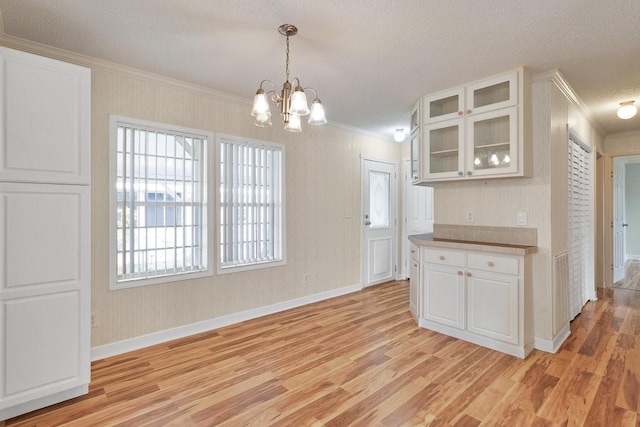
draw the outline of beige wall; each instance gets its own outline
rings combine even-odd
[[[528,213],[528,226],[538,230],[538,252],[533,257],[534,331],[536,337],[548,340],[553,339],[561,325],[554,321],[553,300],[557,290],[552,287],[552,256],[567,249],[567,137],[566,126],[568,122],[586,140],[597,146],[602,146],[602,138],[550,78],[534,83],[532,89],[533,129],[533,176],[529,178],[511,178],[439,183],[435,183],[435,223],[465,224],[466,212],[474,211],[475,225],[494,226],[517,226],[517,213],[523,211]]]
[[[301,134],[285,133],[277,123],[270,129],[255,128],[249,115],[250,106],[245,103],[217,99],[204,93],[172,87],[152,81],[94,68],[92,74],[92,217],[92,310],[99,313],[100,327],[93,329],[92,345],[96,346],[267,305],[360,283],[360,153],[400,162],[400,145],[331,126],[313,127],[307,125]],[[284,143],[286,152],[287,266],[216,276],[209,278],[129,289],[110,291],[108,280],[108,187],[108,114],[115,114],[216,132]],[[308,285],[303,285],[303,274],[308,274]],[[347,210],[354,214],[346,219]]]
[[[240,100],[205,89],[98,60],[1,35],[0,44],[92,68],[92,312],[97,312],[99,327],[92,329],[92,347],[108,344],[168,329],[361,283],[360,246],[360,158],[360,154],[401,163],[401,145],[335,126],[305,126],[301,134],[286,133],[275,119],[271,129],[256,128],[250,116],[250,99]],[[108,114],[117,115],[282,143],[286,146],[286,192],[287,262],[284,266],[114,291],[109,290],[109,243]],[[308,285],[303,284],[303,274],[308,274]],[[346,218],[347,211],[352,213],[351,218]]]

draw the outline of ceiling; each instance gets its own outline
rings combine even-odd
[[[558,69],[595,116],[605,134],[640,130],[640,115],[625,121],[616,118],[616,109],[621,101],[634,100],[640,105],[640,0],[349,0],[292,1],[270,0],[0,0],[0,11],[5,34],[179,79],[251,100],[261,80],[270,79],[280,86],[284,80],[285,40],[276,30],[281,23],[296,24],[299,34],[291,38],[291,75],[317,90],[331,122],[343,124],[391,137],[395,127],[408,128],[410,108],[421,95],[436,92],[524,65],[534,73]]]

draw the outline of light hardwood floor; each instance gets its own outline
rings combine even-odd
[[[408,282],[391,282],[356,293],[92,363],[91,392],[86,396],[7,421],[7,426],[123,426],[256,425],[399,426],[403,425],[474,426],[568,425],[639,426],[640,422],[640,292],[618,289],[601,292],[599,301],[588,304],[571,326],[572,334],[556,356],[535,350],[525,361],[417,327],[408,310]]]
[[[640,260],[630,259],[625,262],[624,268],[625,272],[624,279],[614,284],[614,287],[629,289],[640,291]]]

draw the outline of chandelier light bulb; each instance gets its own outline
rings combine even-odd
[[[255,117],[261,114],[269,114],[270,116],[270,111],[268,101],[264,90],[260,88],[256,93],[254,100],[253,107],[251,115]]]
[[[479,157],[475,157],[474,164],[474,165],[479,166],[481,163],[481,161]]]
[[[491,163],[496,166],[500,164],[500,162],[497,155],[493,153],[490,159]]]
[[[397,142],[401,142],[405,140],[405,135],[403,127],[395,130],[394,139]]]
[[[507,164],[510,163],[511,160],[509,154],[505,154],[504,158],[503,159],[503,163]]]
[[[301,132],[301,125],[300,116],[296,114],[290,112],[289,117],[289,122],[285,124],[285,125],[284,129],[291,132]]]
[[[307,102],[306,96],[301,86],[297,86],[291,96],[291,101],[290,112],[298,115],[303,116],[307,115],[310,111],[308,107]]]
[[[637,112],[637,108],[634,104],[634,101],[628,101],[620,103],[620,107],[617,112],[617,116],[621,119],[625,119],[623,120],[629,119],[635,116]]]
[[[312,104],[309,118],[308,123],[312,125],[321,125],[327,123],[325,115],[324,108],[319,98],[315,98]]]
[[[259,127],[270,127],[272,124],[271,119],[271,115],[269,111],[266,111],[268,112],[258,114],[256,117],[255,125]]]

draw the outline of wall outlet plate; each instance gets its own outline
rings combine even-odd
[[[517,213],[517,225],[520,226],[524,226],[528,225],[528,217],[527,212],[522,212],[522,211]]]
[[[475,222],[475,218],[474,213],[473,211],[468,211],[466,217],[466,222],[469,223],[473,223]]]

